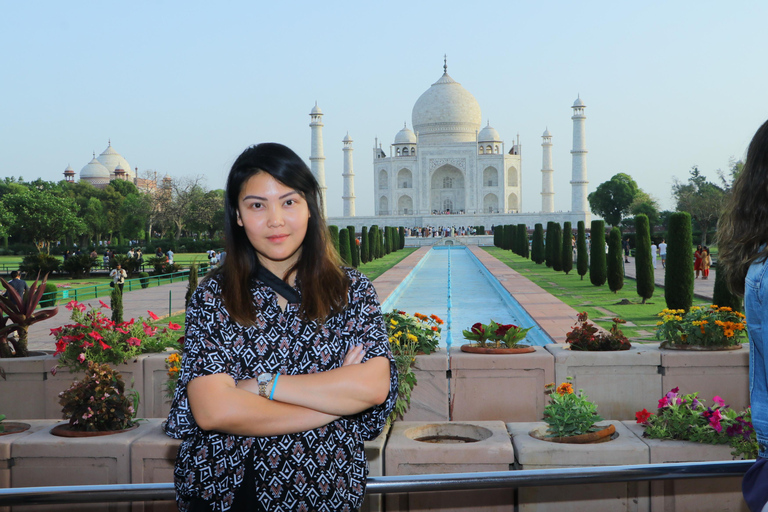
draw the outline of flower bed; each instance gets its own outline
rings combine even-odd
[[[738,346],[746,328],[745,315],[728,307],[720,307],[715,304],[708,307],[692,306],[689,311],[665,309],[657,315],[662,318],[657,323],[657,338],[665,340],[661,347],[673,346],[690,347],[724,348]]]

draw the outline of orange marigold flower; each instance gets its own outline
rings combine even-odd
[[[573,394],[573,387],[571,383],[565,382],[558,386],[557,390],[556,390],[558,394],[562,395],[569,394]]]
[[[432,331],[433,331],[437,332],[438,330],[439,329],[435,326],[433,326],[431,327]]]

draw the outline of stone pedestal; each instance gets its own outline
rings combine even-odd
[[[477,421],[473,422],[394,422],[385,451],[385,475],[408,475],[498,471],[509,470],[514,461],[514,451],[504,424],[499,421]],[[428,492],[393,494],[386,495],[386,512],[407,511],[450,511],[513,512],[513,489],[493,490]]]
[[[662,378],[659,372],[661,357],[657,344],[647,345],[633,342],[631,350],[605,352],[571,350],[569,345],[553,344],[545,347],[555,358],[555,374],[554,383],[559,384],[565,382],[567,377],[573,377],[573,387],[577,390],[582,388],[590,400],[598,405],[598,412],[604,419],[630,420],[635,418],[635,412],[654,404],[662,395]]]
[[[369,467],[369,476],[384,476],[384,452],[388,436],[391,426],[388,425],[376,439],[365,442],[365,452]],[[366,495],[360,510],[362,512],[381,512],[384,508],[384,501],[382,493],[373,495]]]
[[[741,488],[742,476],[717,478],[664,480],[650,482],[652,512],[686,512],[690,511],[703,512],[748,512],[748,508],[742,497]],[[668,463],[732,460],[731,449],[729,445],[712,445],[684,441],[649,439],[642,437],[644,428],[635,422],[625,421],[625,426],[639,438],[649,449],[649,462],[653,464]]]
[[[417,381],[411,395],[411,406],[402,420],[409,421],[449,421],[449,381],[447,375],[449,364],[447,353],[445,349],[441,349],[428,355],[416,355],[413,368]]]
[[[41,354],[23,358],[3,358],[0,363],[5,372],[5,379],[0,381],[0,413],[5,414],[8,420],[15,420],[25,418],[45,418],[46,405],[43,399],[46,380],[51,375],[47,372],[56,364],[58,359],[49,354]],[[61,416],[59,407],[59,414],[57,418]]]
[[[167,418],[169,413],[172,399],[166,397],[166,384],[168,377],[165,360],[172,352],[164,352],[162,353],[146,354],[143,358],[143,385],[144,393],[141,397],[144,409],[144,414],[149,418]]]
[[[499,355],[466,353],[452,350],[450,363],[452,376],[451,381],[452,407],[451,419],[455,421],[482,421],[499,420],[505,422],[536,421],[542,418],[547,399],[544,393],[544,386],[554,380],[554,357],[543,347],[536,346],[533,353]]]
[[[702,351],[661,349],[662,392],[665,393],[678,386],[681,393],[686,394],[699,391],[699,397],[705,399],[709,405],[713,397],[719,394],[732,409],[740,411],[749,406],[749,344],[743,344],[741,349],[725,351]]]
[[[527,470],[580,467],[643,464],[648,462],[648,448],[619,421],[606,421],[599,424],[613,424],[617,430],[613,440],[603,443],[578,445],[548,442],[534,438],[529,432],[547,425],[543,422],[527,423],[508,423],[507,428],[512,437],[516,458],[516,468]],[[565,510],[572,512],[648,512],[648,484],[644,482],[618,482],[605,484],[526,487],[518,488],[518,512],[557,512]]]
[[[181,440],[171,438],[164,434],[162,429],[163,419],[149,419],[144,426],[145,434],[133,442],[130,447],[130,461],[131,483],[172,483],[174,466]],[[176,512],[177,508],[175,501],[148,501],[132,503],[132,512]]]

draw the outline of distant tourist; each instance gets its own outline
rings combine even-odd
[[[702,245],[699,244],[694,254],[694,264],[695,278],[699,278],[702,268],[702,254],[703,250]]]
[[[661,260],[663,268],[666,268],[666,264],[667,244],[664,238],[659,245],[659,253]]]
[[[173,257],[174,259],[174,252],[170,249],[169,249],[166,254],[168,263],[173,264],[174,262]]]
[[[15,270],[11,272],[11,279],[9,284],[23,299],[24,293],[29,289],[28,285],[25,281],[21,279],[19,271]],[[8,292],[6,291],[5,295],[8,296]]]
[[[118,288],[122,294],[125,278],[127,278],[127,272],[122,268],[120,263],[118,262],[115,269],[110,272],[110,276],[113,280],[113,286]]]
[[[655,270],[657,267],[657,260],[658,248],[655,242],[652,242],[651,247],[652,265]]]

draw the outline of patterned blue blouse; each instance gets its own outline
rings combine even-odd
[[[208,278],[197,288],[187,310],[184,354],[178,385],[165,429],[167,435],[182,440],[174,473],[179,509],[186,512],[191,498],[198,497],[210,502],[216,512],[230,510],[237,489],[243,484],[246,464],[253,463],[256,492],[262,509],[272,511],[332,511],[355,510],[361,506],[368,471],[363,442],[379,435],[396,401],[398,385],[397,373],[374,287],[366,276],[355,270],[344,268],[350,280],[348,308],[321,324],[301,320],[297,304],[290,304],[282,311],[273,290],[255,279],[251,288],[258,314],[256,326],[243,327],[231,319],[221,299],[219,277]],[[365,360],[382,355],[390,360],[391,378],[389,395],[385,403],[353,416],[343,417],[323,427],[295,434],[263,437],[246,437],[201,430],[196,424],[188,404],[187,385],[194,377],[227,372],[236,381],[255,377],[262,372],[296,375],[320,372],[340,367],[348,349],[362,343],[365,349]]]

